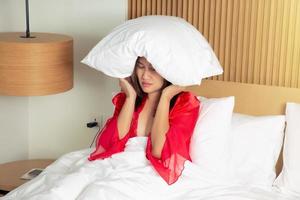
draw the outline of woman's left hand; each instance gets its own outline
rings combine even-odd
[[[169,100],[173,98],[174,96],[183,91],[187,88],[183,86],[171,85],[163,89],[162,94],[163,96]]]

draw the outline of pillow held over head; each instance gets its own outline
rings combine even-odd
[[[181,18],[169,16],[144,16],[135,19],[129,20],[113,29],[112,32],[102,39],[88,54],[82,61],[85,64],[102,72],[107,75],[118,78],[125,78],[132,74],[137,56],[145,57],[153,66],[158,73],[167,80],[174,84],[183,86],[194,85],[199,85],[202,79],[208,77],[221,74],[223,71],[217,58],[209,44],[196,28]]]

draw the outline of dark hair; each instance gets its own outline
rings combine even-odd
[[[139,56],[136,60],[136,61],[133,73],[130,77],[130,81],[137,94],[137,97],[135,103],[135,110],[140,105],[144,96],[147,95],[142,89],[139,83],[138,78],[136,74],[137,66],[137,62],[140,57]],[[177,94],[171,99],[170,103],[170,107],[171,109],[174,105],[177,98],[179,94]],[[162,87],[162,89],[166,88],[168,86],[172,84],[164,78],[164,83]]]

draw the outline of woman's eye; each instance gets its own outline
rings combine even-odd
[[[157,71],[153,68],[150,68],[150,71]]]
[[[136,66],[139,68],[144,68],[144,66],[139,64]]]

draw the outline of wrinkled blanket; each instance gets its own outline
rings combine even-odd
[[[114,155],[110,158],[90,162],[86,159],[93,149],[86,149],[69,153],[64,155],[49,166],[37,177],[12,191],[4,197],[0,198],[4,200],[78,200],[115,200],[134,200],[136,199],[147,200],[210,200],[297,200],[292,197],[287,197],[272,189],[236,186],[232,185],[228,186],[217,183],[203,173],[197,166],[186,160],[184,172],[176,183],[169,185],[158,175],[145,156],[146,137],[136,137],[130,139],[126,145],[125,151]]]

